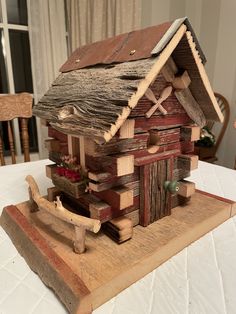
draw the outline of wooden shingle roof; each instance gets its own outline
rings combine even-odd
[[[205,115],[207,119],[221,120],[222,117],[206,75],[203,64],[205,59],[189,23],[187,19],[183,18],[172,23],[168,22],[161,25],[121,35],[77,49],[61,68],[62,72],[45,95],[34,108],[34,114],[49,121],[53,127],[65,133],[88,136],[100,142],[109,141],[128,117],[131,111],[137,104],[151,83],[157,76],[172,53],[177,64],[181,68],[186,68],[192,80],[190,87],[192,93]]]

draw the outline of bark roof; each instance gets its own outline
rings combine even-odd
[[[147,28],[143,30],[131,32],[78,48],[61,68],[61,74],[53,83],[50,89],[34,108],[34,114],[49,121],[52,126],[65,133],[88,136],[100,141],[109,141],[128,117],[130,113],[151,83],[157,76],[170,55],[174,57],[178,67],[186,69],[193,78],[190,88],[193,95],[202,109],[207,119],[219,119],[219,111],[216,105],[212,90],[202,82],[201,72],[197,66],[186,35],[186,30],[190,33],[196,46],[196,50],[202,63],[205,63],[205,57],[197,41],[188,19],[184,18],[176,20],[172,23],[168,22],[157,26]]]

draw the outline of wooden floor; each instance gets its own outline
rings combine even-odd
[[[87,250],[85,254],[79,255],[75,254],[72,249],[74,230],[66,224],[56,221],[54,217],[42,211],[33,214],[29,213],[29,203],[27,202],[5,208],[1,220],[2,225],[20,252],[25,258],[32,269],[37,272],[43,281],[53,289],[71,313],[88,313],[99,306],[170,258],[185,247],[235,214],[235,205],[232,201],[220,200],[201,193],[196,193],[193,197],[190,205],[174,209],[171,216],[166,217],[144,228],[140,226],[135,227],[133,239],[120,245],[115,243],[102,233],[97,235],[89,234],[86,239]]]

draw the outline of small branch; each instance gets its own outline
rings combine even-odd
[[[39,209],[43,209],[47,211],[54,216],[73,225],[78,227],[82,227],[86,230],[92,231],[92,232],[96,233],[100,230],[101,224],[99,220],[89,218],[79,215],[72,213],[65,208],[63,206],[59,198],[57,198],[56,205],[56,207],[54,202],[50,202],[42,197],[40,194],[39,189],[37,184],[32,176],[28,175],[26,178],[27,183],[28,182],[31,193],[33,199],[37,204],[39,208]]]

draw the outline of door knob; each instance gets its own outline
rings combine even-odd
[[[179,190],[179,185],[178,181],[174,180],[172,181],[165,181],[164,184],[164,190],[170,192],[172,194],[176,194]]]

